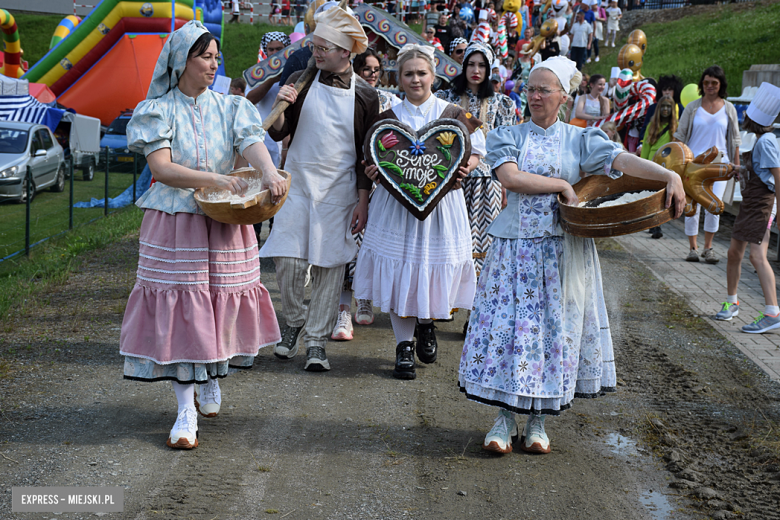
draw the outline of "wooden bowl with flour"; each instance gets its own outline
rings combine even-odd
[[[291,183],[291,176],[287,171],[277,170],[280,175],[286,180],[287,190],[278,205],[272,203],[270,191],[262,188],[263,173],[252,168],[243,168],[232,171],[229,175],[243,177],[250,185],[245,195],[241,196],[233,194],[226,190],[211,187],[207,188],[198,188],[194,193],[195,201],[205,214],[215,220],[226,224],[251,225],[262,222],[271,218],[279,211],[286,200]]]
[[[587,177],[576,183],[573,188],[579,199],[581,206],[570,206],[565,204],[559,194],[558,199],[562,226],[565,232],[579,237],[594,238],[619,236],[650,229],[672,220],[674,207],[666,209],[666,183],[662,181],[648,180],[624,175],[617,179],[599,175]],[[635,195],[627,197],[637,199],[623,203],[618,199],[628,194]]]

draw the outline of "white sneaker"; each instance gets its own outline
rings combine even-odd
[[[192,449],[198,446],[197,433],[198,429],[197,422],[197,414],[195,410],[191,408],[186,408],[179,413],[176,421],[170,433],[166,445],[172,448],[185,449]]]
[[[529,453],[546,454],[551,452],[549,439],[544,429],[545,416],[530,414],[526,424],[521,442],[521,450]]]
[[[351,312],[348,310],[339,311],[337,322],[330,338],[334,340],[347,341],[353,339],[353,329]]]
[[[591,63],[591,58],[587,58],[586,63]]]
[[[497,418],[493,427],[487,435],[483,443],[483,449],[504,454],[513,452],[511,442],[517,440],[517,425],[514,418],[514,414],[506,410],[501,410]]]
[[[615,48],[613,47],[615,47],[615,43],[613,41],[611,44],[611,47]]]
[[[595,58],[595,62],[599,62],[600,61],[600,57],[598,56],[596,57]]]
[[[199,413],[205,417],[216,417],[220,411],[221,399],[221,392],[217,379],[210,379],[206,385],[201,385],[195,384],[195,406]]]
[[[355,320],[358,324],[363,325],[369,325],[374,322],[374,318],[372,302],[371,300],[357,300],[357,311],[355,316]]]

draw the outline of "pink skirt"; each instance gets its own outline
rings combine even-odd
[[[140,233],[140,252],[136,284],[129,297],[120,336],[120,353],[146,366],[142,371],[137,367],[129,373],[126,362],[125,376],[134,379],[190,379],[180,370],[176,371],[185,377],[162,377],[161,367],[153,365],[224,363],[235,357],[254,357],[261,347],[277,343],[280,339],[280,331],[269,293],[261,283],[257,241],[252,227],[223,224],[201,215],[182,213],[172,215],[154,210],[146,210]],[[240,365],[247,366],[246,359]]]

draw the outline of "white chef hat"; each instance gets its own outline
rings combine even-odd
[[[761,126],[771,126],[780,112],[780,88],[764,81],[760,86],[750,104],[747,110],[747,116],[756,123]]]
[[[576,66],[575,62],[563,56],[553,56],[539,63],[532,68],[531,74],[538,69],[545,69],[549,70],[555,74],[564,90],[568,93],[572,88],[572,80],[579,74],[580,80],[576,80],[578,85],[581,80],[581,75]]]
[[[322,38],[344,49],[348,50],[352,53],[359,54],[365,51],[368,45],[368,39],[362,27],[356,18],[342,9],[332,8],[315,15],[315,20],[317,24],[313,34]]]
[[[613,67],[612,66],[611,71],[610,79],[616,79],[619,77],[621,70],[621,68],[619,67]]]
[[[488,13],[487,9],[482,9],[479,14],[479,20],[480,22],[487,21],[488,19]]]

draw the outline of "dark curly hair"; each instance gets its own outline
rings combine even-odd
[[[380,65],[380,69],[383,69],[382,64],[382,59],[374,48],[369,47],[366,51],[360,54],[356,55],[353,61],[353,70],[357,72],[360,76],[360,70],[365,66],[367,57],[373,57],[377,60]]]
[[[718,80],[720,82],[718,96],[724,100],[727,96],[727,82],[725,73],[721,67],[717,65],[714,65],[707,68],[702,74],[698,84],[698,91],[701,96],[704,96],[703,83],[705,76],[709,76]]]
[[[659,100],[661,98],[663,90],[673,90],[673,99],[677,105],[681,103],[680,95],[683,88],[683,84],[679,77],[675,75],[661,75],[658,81],[659,92],[656,93]]]

